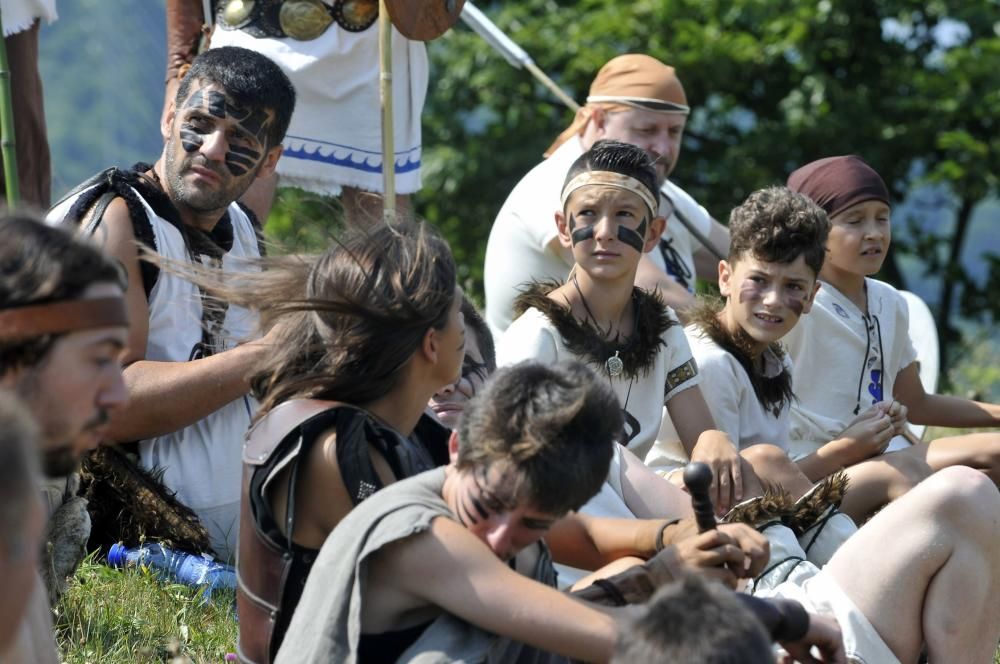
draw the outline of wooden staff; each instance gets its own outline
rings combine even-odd
[[[6,197],[8,210],[13,210],[18,206],[20,197],[18,174],[15,147],[16,147],[10,79],[5,39],[3,39],[3,31],[2,12],[0,12],[0,150],[4,171]]]
[[[392,86],[392,24],[385,0],[379,0],[379,15],[378,19],[380,64],[380,93],[382,129],[383,181],[383,217],[386,222],[394,222],[396,217],[395,177],[394,168],[394,128]]]

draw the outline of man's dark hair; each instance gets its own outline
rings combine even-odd
[[[682,581],[674,582],[660,589],[638,615],[624,623],[619,634],[611,664],[773,664],[775,660],[771,647],[771,641],[760,621],[735,597],[734,593],[717,582],[689,576]]]
[[[479,393],[466,406],[460,425],[457,468],[484,474],[495,467],[511,480],[507,487],[511,499],[549,514],[562,514],[580,507],[598,492],[608,473],[616,438],[623,426],[623,417],[618,399],[607,383],[599,380],[589,368],[578,362],[563,362],[553,365],[525,362],[498,370]]]
[[[618,173],[632,177],[645,185],[659,204],[659,191],[655,166],[649,155],[643,150],[635,145],[613,140],[599,140],[573,163],[562,186],[564,186],[581,173],[589,171],[608,171]],[[657,210],[651,210],[653,215],[657,215]]]
[[[472,302],[467,296],[463,296],[461,308],[467,330],[474,334],[488,374],[492,374],[497,369],[495,343],[492,333],[487,324],[480,313]]]
[[[104,254],[96,247],[73,237],[68,231],[46,225],[33,216],[25,214],[13,214],[0,219],[0,310],[75,299],[94,283],[110,282],[126,288],[126,275],[120,264]],[[44,358],[60,334],[46,334],[33,337],[0,340],[0,375],[15,368],[35,366]]]
[[[268,149],[281,143],[287,131],[295,105],[296,95],[293,85],[278,65],[265,56],[250,50],[233,46],[208,49],[197,56],[179,85],[175,99],[178,106],[189,96],[192,83],[196,81],[219,84],[234,102],[248,109],[274,110],[275,116],[268,133]]]
[[[825,259],[825,247],[830,226],[826,213],[806,196],[793,192],[785,187],[773,186],[753,192],[746,200],[731,212],[729,226],[731,239],[729,261],[734,262],[748,255],[764,262],[788,264],[803,255],[806,263],[818,275]]]

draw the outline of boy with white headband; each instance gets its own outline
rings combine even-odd
[[[560,241],[573,254],[576,264],[566,282],[535,282],[519,297],[515,307],[519,314],[498,344],[498,366],[530,359],[550,364],[563,359],[583,360],[608,381],[618,398],[626,423],[619,442],[641,458],[654,442],[666,407],[691,458],[710,464],[717,479],[713,499],[723,513],[744,496],[742,464],[730,439],[716,429],[698,385],[698,371],[680,323],[658,295],[634,286],[640,256],[654,249],[666,221],[655,213],[658,207],[655,173],[647,153],[634,146],[614,141],[600,141],[572,165],[562,191],[563,208],[555,215]],[[631,517],[629,501],[617,478],[629,473],[634,455],[617,450],[608,483],[599,496],[606,504],[589,503],[584,511],[593,516]],[[747,489],[752,492],[754,479],[747,477]]]
[[[656,177],[652,189],[664,188],[657,213],[667,219],[666,229],[648,254],[644,254],[639,264],[636,283],[647,288],[657,287],[669,306],[677,308],[692,304],[695,277],[714,278],[717,261],[705,248],[700,248],[681,222],[681,216],[724,253],[728,248],[728,232],[685,192],[667,179],[678,162],[684,127],[690,111],[684,89],[674,68],[644,54],[625,54],[612,59],[601,68],[591,86],[587,101],[571,124],[545,153],[548,158],[525,175],[509,195],[491,228],[485,261],[486,319],[496,337],[505,330],[513,318],[513,305],[522,283],[552,279],[565,281],[574,262],[570,251],[560,244],[551,214],[561,208],[557,197],[570,165],[598,140],[617,140],[640,147],[655,161]]]

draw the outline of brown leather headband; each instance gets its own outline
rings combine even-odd
[[[0,311],[0,339],[10,339],[76,331],[94,328],[118,326],[128,326],[128,320],[124,299],[120,297],[109,297],[55,302],[46,304],[20,307]]]

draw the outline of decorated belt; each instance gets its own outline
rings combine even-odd
[[[363,31],[372,25],[378,17],[378,0],[337,0],[332,5],[319,0],[223,0],[218,3],[217,23],[222,29],[233,30],[240,29],[255,37],[290,38],[302,41],[314,40],[324,33],[331,24],[336,23],[344,29],[353,32]]]

